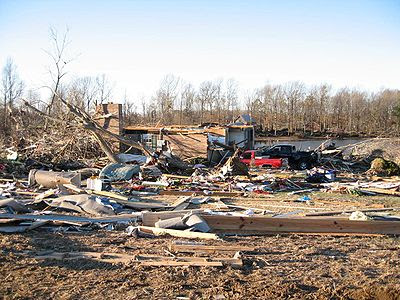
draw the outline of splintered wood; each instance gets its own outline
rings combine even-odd
[[[257,250],[253,247],[243,246],[234,246],[222,245],[220,246],[208,245],[189,243],[173,243],[169,245],[169,249],[170,251],[175,253],[180,252],[186,253],[199,252],[209,253],[222,252],[251,252]]]
[[[153,235],[159,236],[168,235],[176,237],[194,239],[196,239],[217,240],[218,236],[215,234],[211,233],[195,232],[184,230],[180,230],[168,229],[152,227],[144,226],[139,226],[139,229],[141,232],[155,234]]]
[[[63,260],[67,261],[69,260],[88,259],[100,262],[113,264],[120,263],[126,264],[131,263],[137,263],[144,266],[164,266],[168,267],[177,266],[215,267],[221,267],[225,265],[230,265],[234,267],[242,267],[243,263],[241,259],[236,257],[230,258],[195,257],[178,257],[162,256],[147,254],[132,255],[123,253],[112,253],[108,252],[104,253],[98,252],[52,252],[34,256],[35,259],[40,260],[52,259],[55,260]]]

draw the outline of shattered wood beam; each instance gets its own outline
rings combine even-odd
[[[153,235],[159,236],[168,235],[176,237],[194,239],[206,239],[217,240],[218,236],[215,234],[211,233],[195,232],[183,230],[166,229],[162,228],[151,227],[143,226],[139,226],[139,229],[141,232],[155,234]]]

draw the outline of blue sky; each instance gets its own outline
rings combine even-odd
[[[68,66],[69,76],[93,76],[104,73],[115,83],[115,100],[119,101],[125,89],[131,99],[137,99],[139,95],[151,96],[165,75],[171,73],[197,85],[202,81],[223,78],[234,78],[239,81],[242,90],[248,90],[262,86],[266,82],[281,83],[298,79],[310,85],[326,82],[336,87],[346,86],[363,88],[373,91],[383,87],[400,88],[400,0],[352,1],[208,1],[79,1],[47,0],[15,1],[0,0],[0,62],[3,66],[8,56],[13,58],[21,76],[29,86],[38,87],[49,82],[47,67],[51,62],[43,50],[49,48],[49,27],[53,26],[61,32],[68,26],[70,41],[69,54],[76,59]]]

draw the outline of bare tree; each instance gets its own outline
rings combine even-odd
[[[226,101],[224,93],[223,93],[222,89],[223,79],[219,79],[214,81],[213,86],[214,84],[214,92],[215,90],[214,96],[211,102],[214,106],[217,111],[217,120],[216,118],[217,123],[221,123],[221,121],[222,111],[225,106]],[[212,114],[213,110],[211,105],[210,108],[210,115],[211,121],[213,121]]]
[[[234,113],[238,108],[238,82],[232,78],[226,81],[225,90],[226,107],[227,119],[231,122],[235,121],[234,120]]]
[[[71,85],[69,89],[69,97],[74,104],[88,112],[92,112],[95,110],[96,102],[97,97],[99,92],[95,81],[90,77],[82,77],[74,80]]]
[[[129,100],[126,90],[125,90],[122,107],[123,107],[123,114],[124,126],[134,124],[135,122],[138,118],[138,114],[136,113],[136,109],[137,109],[134,103]]]
[[[4,110],[3,114],[4,122],[4,130],[8,125],[8,120],[7,116],[8,114],[7,110],[10,109],[11,111],[17,99],[22,95],[24,88],[24,83],[19,77],[16,66],[13,62],[11,58],[8,58],[2,72],[2,91]]]
[[[60,88],[62,78],[66,75],[66,65],[72,61],[65,58],[66,49],[70,42],[68,39],[68,28],[65,33],[59,36],[58,32],[54,28],[50,28],[51,49],[46,51],[46,52],[52,60],[53,63],[52,68],[48,68],[53,82],[51,89],[53,93],[49,104],[47,108],[48,114],[50,114],[52,110],[54,103],[57,98],[57,94]]]
[[[297,81],[295,82],[290,82],[285,85],[285,97],[287,108],[287,120],[288,134],[293,133],[297,128],[297,120],[300,118],[297,118],[297,105],[302,99],[304,95],[305,91],[305,87],[303,83]]]
[[[105,74],[100,75],[95,78],[97,89],[96,87],[97,92],[97,96],[94,100],[94,105],[96,106],[111,101],[112,94],[112,90],[113,90],[112,86]]]
[[[188,119],[192,123],[196,122],[193,113],[194,115],[194,105],[196,94],[192,85],[190,84],[185,84],[182,90],[180,97],[180,112],[179,123],[182,124],[182,120],[183,118]]]
[[[262,103],[260,99],[260,94],[258,89],[255,89],[251,91],[247,91],[247,92],[245,97],[246,103],[245,102],[247,113],[252,116],[259,120],[262,117],[259,111],[261,109]]]
[[[155,100],[157,104],[159,113],[160,113],[161,117],[160,119],[162,123],[167,124],[173,122],[173,112],[174,104],[178,94],[177,90],[180,79],[171,74],[165,76],[162,81],[159,88],[156,93]]]
[[[200,110],[200,123],[204,123],[204,115],[206,108],[207,104],[209,105],[210,115],[211,118],[212,116],[212,112],[214,105],[215,99],[218,93],[218,86],[211,81],[206,81],[201,83],[199,88],[197,100],[198,107]]]
[[[314,89],[318,109],[317,110],[319,129],[320,132],[322,132],[326,129],[327,125],[328,109],[330,98],[331,85],[323,84],[322,85],[316,86]]]

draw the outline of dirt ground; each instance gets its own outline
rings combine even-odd
[[[341,237],[292,235],[288,236],[232,237],[225,241],[208,242],[206,244],[259,246],[255,252],[243,254],[244,267],[240,269],[229,267],[143,267],[132,263],[128,265],[104,263],[86,259],[72,261],[36,260],[31,255],[50,250],[63,251],[98,251],[137,254],[151,253],[164,255],[169,243],[177,239],[162,237],[153,239],[133,238],[119,232],[96,231],[87,233],[40,233],[34,232],[22,234],[1,235],[0,265],[0,293],[4,299],[160,299],[240,299],[338,299],[400,299],[400,238],[386,237]]]
[[[244,266],[239,269],[230,266],[218,267],[156,267],[140,266],[132,262],[128,264],[113,264],[84,259],[70,261],[37,260],[32,257],[50,250],[61,252],[77,251],[112,252],[134,254],[153,254],[168,256],[167,248],[170,243],[181,239],[166,237],[150,238],[134,238],[121,231],[96,230],[88,232],[75,232],[53,233],[39,229],[21,234],[0,234],[0,295],[5,299],[188,299],[400,299],[400,237],[375,237],[296,235],[251,236],[230,236],[221,241],[201,241],[209,245],[240,245],[257,247],[256,251],[243,253]],[[363,197],[352,195],[317,193],[310,194],[313,201],[312,206],[292,201],[300,196],[283,193],[269,199],[233,199],[224,201],[230,204],[262,208],[282,212],[293,211],[303,207],[305,214],[315,208],[344,209],[373,207],[378,205],[399,206],[399,197]],[[212,257],[227,256],[227,254],[213,253]],[[167,202],[175,200],[169,197]],[[264,207],[269,204],[276,207]]]

